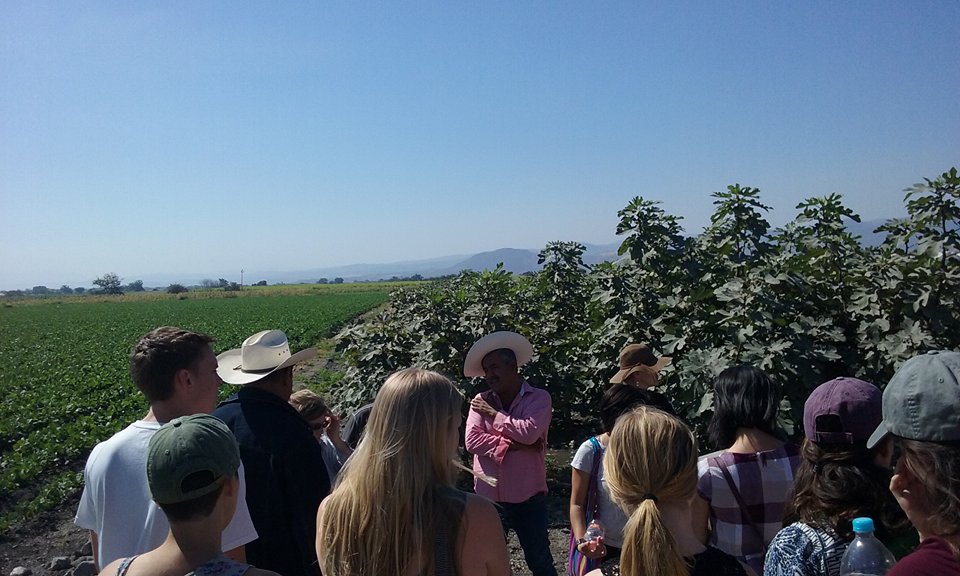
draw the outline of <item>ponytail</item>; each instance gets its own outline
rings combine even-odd
[[[687,576],[689,572],[688,564],[678,551],[675,539],[663,523],[661,513],[655,501],[649,498],[634,509],[625,526],[623,545],[621,556],[621,575],[626,576]]]
[[[609,490],[614,501],[630,514],[624,529],[624,537],[620,560],[620,571],[623,576],[689,576],[689,564],[680,552],[676,540],[664,524],[658,500],[666,502],[685,502],[693,494],[697,482],[696,459],[696,442],[690,430],[678,419],[659,410],[645,406],[641,406],[617,419],[604,458],[604,470]]]

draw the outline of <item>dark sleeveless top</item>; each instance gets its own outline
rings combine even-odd
[[[453,507],[458,512],[454,515],[455,521],[448,523],[439,523],[434,539],[434,576],[456,576],[456,544],[460,526],[465,510],[466,493],[450,487],[444,489],[445,494],[449,499]]]
[[[744,568],[735,558],[720,551],[715,548],[708,546],[704,552],[694,555],[693,564],[690,569],[690,576],[747,576]],[[611,565],[603,565],[600,570],[604,576],[620,576],[620,567],[618,563]]]

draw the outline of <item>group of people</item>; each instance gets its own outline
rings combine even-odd
[[[287,576],[316,576],[319,572],[313,547],[316,511],[332,485],[324,461],[324,452],[307,422],[290,403],[294,365],[317,355],[313,348],[292,354],[284,332],[265,330],[246,339],[239,348],[214,356],[210,336],[174,327],[160,327],[139,338],[130,355],[130,377],[149,402],[147,415],[93,448],[85,468],[85,484],[76,518],[77,525],[90,531],[95,563],[106,573],[131,576],[174,573],[239,574],[253,566]],[[219,461],[225,443],[206,430],[221,427],[236,449],[237,460]],[[221,384],[239,385],[237,392],[218,404]],[[225,527],[199,539],[198,529],[216,527],[222,519]],[[176,489],[163,489],[163,482],[175,482]],[[202,415],[203,427],[195,423],[196,415]]]
[[[466,356],[463,375],[483,379],[489,389],[466,401],[454,383],[437,372],[410,367],[388,376],[375,398],[341,431],[339,418],[313,391],[293,391],[293,366],[316,355],[315,348],[292,353],[284,333],[269,329],[247,338],[240,347],[214,357],[209,336],[165,326],[143,335],[130,354],[130,375],[151,406],[145,416],[94,448],[87,463],[77,525],[89,530],[97,565],[109,576],[280,574],[284,576],[510,574],[505,534],[513,529],[533,575],[556,575],[548,534],[545,455],[552,412],[550,393],[525,381],[520,370],[535,354],[529,340],[514,332],[495,332],[476,341]],[[656,356],[650,346],[632,344],[620,354],[620,368],[600,403],[601,434],[582,443],[572,462],[568,573],[578,575],[837,575],[855,516],[872,516],[880,539],[902,557],[891,575],[960,574],[960,352],[939,352],[907,361],[884,390],[852,377],[825,382],[806,400],[802,445],[785,442],[776,426],[781,387],[759,369],[742,365],[722,371],[713,383],[713,415],[707,434],[720,451],[700,457],[697,440],[664,395],[653,389],[670,358]],[[460,440],[473,458],[474,493],[456,489]],[[240,387],[218,405],[221,383]]]
[[[899,560],[889,574],[896,576],[960,575],[960,352],[932,352],[910,359],[901,366],[883,392],[873,384],[849,376],[832,379],[815,388],[804,404],[803,442],[798,446],[784,439],[777,425],[782,389],[778,383],[756,367],[736,366],[724,370],[712,381],[713,411],[707,432],[711,442],[722,450],[698,457],[695,439],[662,395],[649,390],[660,367],[669,363],[669,358],[655,358],[642,345],[630,345],[621,356],[622,369],[614,379],[615,384],[602,396],[599,413],[604,433],[584,441],[572,462],[570,574],[693,575],[840,576],[842,558],[853,537],[854,518],[871,517],[878,537]],[[631,356],[643,358],[644,382],[630,382]],[[587,534],[587,524],[603,522],[604,532],[600,539]]]
[[[476,453],[475,473],[498,486],[467,495],[454,489],[464,399],[452,381],[430,370],[407,369],[394,374],[384,383],[373,405],[363,407],[341,433],[339,417],[311,390],[293,391],[293,366],[316,355],[312,348],[292,354],[285,334],[268,329],[248,337],[239,348],[214,356],[210,336],[174,327],[160,327],[139,338],[130,355],[130,377],[149,403],[147,414],[93,449],[85,467],[85,484],[75,523],[90,531],[95,563],[110,576],[150,576],[164,574],[280,574],[287,576],[330,574],[505,574],[510,572],[503,530],[505,524],[517,531],[536,574],[555,574],[547,537],[545,455],[551,412],[550,395],[525,383],[517,369],[534,355],[529,342],[514,333],[496,333],[478,341],[470,353],[464,372],[485,377],[492,390],[474,399],[466,424],[469,449]],[[236,392],[218,404],[222,383],[238,386]]]

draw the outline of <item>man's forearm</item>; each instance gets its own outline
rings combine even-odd
[[[467,430],[465,436],[465,447],[468,452],[475,455],[493,458],[496,450],[502,441],[502,436],[491,434],[481,431],[479,428],[473,427]]]
[[[542,440],[543,436],[549,425],[550,419],[549,413],[545,415],[536,415],[532,417],[524,418],[517,418],[503,413],[494,420],[494,426],[497,431],[504,436],[514,442],[527,445],[532,445]]]

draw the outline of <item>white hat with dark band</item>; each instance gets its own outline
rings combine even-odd
[[[317,348],[308,348],[300,351],[295,354],[291,354],[288,340],[284,332],[277,330],[265,330],[251,336],[243,342],[241,348],[229,350],[218,355],[218,374],[225,384],[244,385],[258,381],[274,372],[291,366],[316,356]]]

